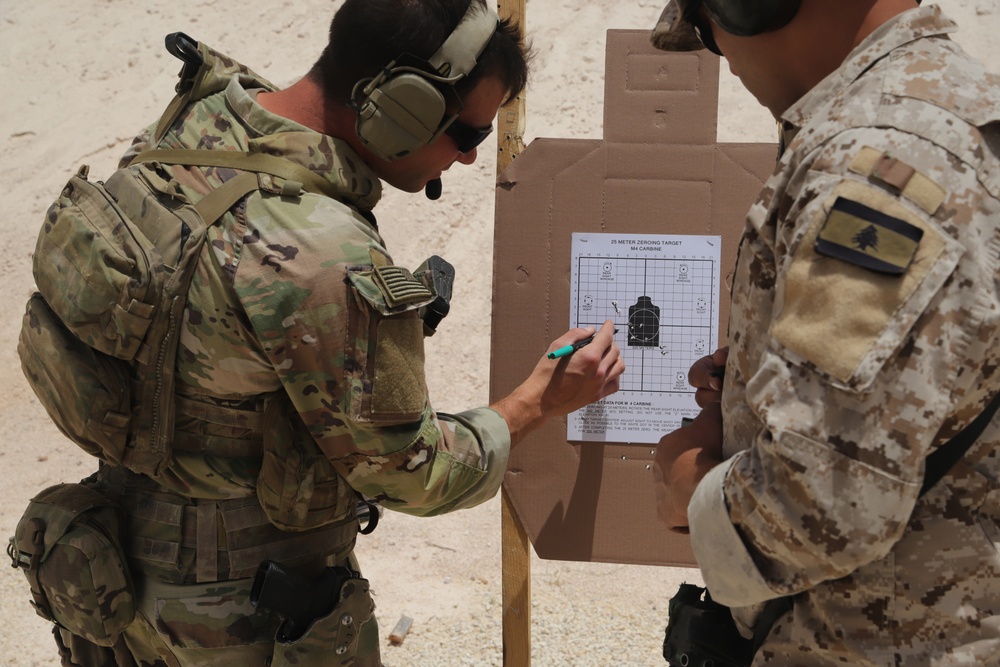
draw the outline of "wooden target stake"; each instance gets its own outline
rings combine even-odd
[[[501,492],[502,502],[502,606],[503,666],[508,667],[530,667],[531,655],[530,620],[530,545],[527,533],[515,511],[505,487]],[[524,150],[523,137],[525,122],[525,94],[523,91],[518,97],[510,100],[499,110],[498,118],[497,176]],[[498,0],[498,15],[504,19],[512,19],[519,28],[523,40],[525,28],[526,0]]]

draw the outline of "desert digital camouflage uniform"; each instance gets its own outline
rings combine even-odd
[[[908,11],[881,27],[855,48],[842,65],[782,116],[787,148],[747,219],[734,282],[729,332],[731,346],[723,397],[725,462],[703,478],[689,506],[692,543],[707,586],[718,602],[745,609],[777,596],[794,595],[794,610],[777,620],[754,665],[946,666],[1000,664],[1000,474],[998,418],[942,481],[918,500],[927,455],[974,419],[1000,388],[1000,300],[997,293],[1000,247],[1000,81],[949,39],[956,26],[934,6]],[[746,623],[752,609],[735,614]]]
[[[377,630],[366,586],[352,582],[354,620],[361,625],[356,662],[335,653],[336,637],[312,637],[313,662],[302,662],[303,645],[273,649],[277,617],[249,605],[250,579],[263,554],[283,562],[282,553],[306,568],[334,562],[353,563],[355,490],[394,510],[425,516],[475,505],[496,495],[509,451],[509,433],[503,418],[487,407],[449,416],[430,407],[424,378],[423,325],[418,312],[434,295],[408,272],[392,265],[371,211],[382,193],[378,178],[345,143],[269,113],[255,102],[256,91],[274,87],[236,62],[217,54],[215,77],[229,80],[219,91],[188,106],[157,147],[248,151],[280,156],[309,168],[336,188],[336,198],[298,192],[296,185],[263,173],[262,186],[211,228],[188,296],[177,361],[178,420],[173,463],[156,481],[119,469],[103,468],[104,489],[121,500],[129,517],[125,548],[135,571],[139,614],[124,636],[139,665],[263,665],[275,652],[273,664],[380,665]],[[143,172],[195,201],[237,173],[229,169],[154,165]],[[122,165],[148,146],[148,130],[122,160]]]

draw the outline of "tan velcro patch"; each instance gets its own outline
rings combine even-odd
[[[372,382],[371,413],[374,418],[397,417],[408,415],[415,420],[423,411],[427,396],[424,374],[424,354],[422,321],[418,318],[408,317],[402,318],[396,317],[381,320],[378,325],[374,370]]]
[[[392,265],[388,256],[383,252],[375,248],[370,248],[369,253],[373,266],[379,267]]]
[[[778,344],[816,366],[818,370],[851,387],[862,388],[870,384],[881,363],[900,343],[953,269],[963,251],[962,247],[931,223],[904,206],[894,197],[879,189],[862,183],[848,181],[840,184],[815,217],[796,249],[777,298],[778,313],[771,327],[771,335]],[[862,266],[818,253],[816,249],[818,235],[828,219],[838,198],[852,200],[921,231],[921,237],[901,275],[877,272]]]
[[[947,194],[943,188],[926,176],[908,165],[899,161],[888,153],[866,146],[855,157],[849,167],[852,172],[886,184],[897,191],[925,211],[929,215],[934,215],[945,199]]]

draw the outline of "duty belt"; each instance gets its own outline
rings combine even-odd
[[[262,560],[273,560],[292,567],[332,558],[332,562],[340,562],[352,552],[360,524],[353,513],[344,520],[315,529],[296,533],[281,531],[270,523],[255,496],[220,500],[187,498],[165,491],[154,480],[119,467],[103,466],[98,476],[101,490],[120,503],[127,516],[124,549],[131,562],[148,574],[169,583],[180,584],[203,583],[252,577]]]

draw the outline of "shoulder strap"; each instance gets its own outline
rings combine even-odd
[[[920,492],[921,496],[931,489],[964,455],[980,436],[992,419],[1000,405],[1000,393],[998,393],[976,419],[949,441],[939,447],[927,457],[925,467],[925,476]]]
[[[303,166],[281,157],[260,153],[249,153],[241,151],[194,149],[150,149],[140,153],[131,160],[129,166],[140,163],[153,162],[191,166],[209,166],[224,167],[256,173],[267,173],[298,184],[308,191],[336,198],[335,186],[314,172]]]
[[[257,174],[250,172],[242,172],[199,200],[194,207],[206,224],[210,226],[220,219],[234,205],[243,197],[259,187]]]

